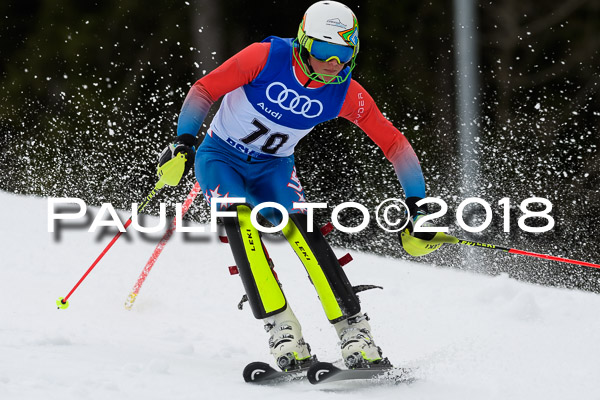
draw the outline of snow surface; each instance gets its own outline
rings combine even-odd
[[[322,388],[301,381],[272,388],[245,384],[240,373],[249,361],[271,361],[262,324],[254,320],[247,306],[242,313],[235,308],[244,291],[238,277],[228,274],[227,266],[234,264],[228,246],[219,243],[214,234],[193,236],[199,240],[185,241],[180,233],[172,238],[146,281],[131,312],[124,309],[123,304],[155,246],[134,233],[122,237],[70,299],[70,308],[59,311],[54,303],[59,296],[65,296],[112,237],[75,230],[63,231],[60,242],[47,229],[47,200],[0,193],[1,230],[0,290],[5,304],[0,310],[0,399],[257,399],[274,398],[297,399],[447,399],[600,399],[599,368],[600,298],[597,294],[537,286],[519,282],[504,276],[490,277],[352,252],[355,261],[344,267],[353,284],[381,284],[385,289],[361,293],[363,309],[369,313],[376,341],[395,364],[418,367],[419,382],[409,386],[330,383]],[[305,337],[321,360],[339,360],[336,335],[326,318],[298,259],[283,242],[271,238],[267,244],[288,299],[303,325]],[[335,249],[340,257],[346,251]]]

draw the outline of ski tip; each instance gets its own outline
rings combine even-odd
[[[341,370],[335,366],[331,363],[327,362],[317,362],[311,365],[307,373],[307,378],[311,384],[317,384],[324,380],[328,377]]]
[[[245,367],[243,373],[243,377],[245,382],[252,383],[256,383],[260,382],[269,374],[275,371],[269,364],[262,362],[252,362]]]

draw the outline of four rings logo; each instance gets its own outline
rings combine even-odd
[[[273,103],[278,104],[282,109],[290,111],[295,114],[301,115],[307,118],[314,118],[320,115],[323,111],[323,104],[318,100],[309,98],[308,96],[300,95],[295,91],[286,87],[282,82],[274,82],[269,85],[266,90],[266,98]]]

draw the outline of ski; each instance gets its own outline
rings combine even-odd
[[[326,362],[317,362],[308,369],[307,375],[308,379],[311,384],[320,384],[326,382],[330,382],[348,380],[374,380],[397,383],[412,383],[415,379],[410,368],[396,368],[391,366],[350,369],[342,369],[335,366],[334,364]]]
[[[256,384],[263,384],[267,385],[274,384],[297,381],[305,379],[308,368],[299,369],[290,371],[281,371],[271,367],[268,363],[262,362],[253,362],[244,367],[243,375],[245,382]]]

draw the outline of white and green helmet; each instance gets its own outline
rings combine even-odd
[[[356,17],[350,8],[341,3],[334,1],[319,1],[308,8],[299,27],[297,41],[300,47],[301,56],[297,60],[301,66],[304,73],[312,79],[325,83],[343,83],[348,77],[335,76],[333,80],[331,75],[317,74],[307,65],[303,56],[303,50],[317,59],[323,61],[329,61],[334,59],[341,64],[348,64],[351,71],[355,66],[355,59],[359,49],[358,26]]]

